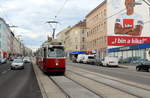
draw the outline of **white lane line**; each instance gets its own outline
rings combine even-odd
[[[3,74],[7,73],[6,69],[5,71],[1,72]]]

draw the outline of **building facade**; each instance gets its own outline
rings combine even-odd
[[[105,0],[100,4],[88,14],[86,15],[87,33],[87,51],[93,51],[100,55],[102,58],[108,55],[111,55],[119,57],[118,58],[122,57],[124,58],[131,57],[140,56],[143,58],[147,58],[147,52],[148,48],[134,48],[127,50],[127,49],[123,51],[109,51],[111,50],[120,48],[121,49],[127,46],[132,47],[134,47],[134,45],[138,45],[148,43],[150,43],[150,17],[149,19],[150,12],[149,7],[144,1],[140,1],[140,6],[138,4],[137,6],[135,2],[139,2],[138,0],[111,0]],[[132,6],[132,10],[130,9],[128,4],[132,5],[135,3],[135,4],[136,5]],[[140,13],[139,10],[144,10]]]
[[[20,42],[22,41],[20,41],[16,38],[14,34],[10,29],[9,25],[6,23],[4,19],[0,18],[0,58],[6,58],[10,56],[14,55],[18,56],[16,55],[22,55],[24,54],[25,46]]]
[[[104,1],[100,4],[87,15],[86,16],[87,31],[87,35],[86,39],[87,43],[87,51],[89,51],[93,53],[93,52],[98,54],[102,56],[105,56],[106,55],[107,43],[107,19],[106,21],[107,13],[106,15],[107,11],[107,5],[106,0]]]
[[[131,57],[140,56],[143,58],[147,58],[147,51],[149,51],[148,47],[137,48],[138,47],[133,45],[145,45],[145,43],[150,43],[150,17],[150,11],[149,7],[144,1],[140,1],[140,4],[135,2],[139,2],[139,0],[103,0],[99,5],[85,16],[85,27],[86,34],[82,33],[82,30],[80,26],[76,25],[65,31],[63,36],[66,49],[66,52],[82,51],[86,51],[91,53],[95,53],[102,58],[109,55],[117,56],[118,58],[122,57],[124,58]],[[126,49],[127,47],[125,46],[129,46],[129,49]],[[123,49],[125,48],[125,50],[120,50],[119,52],[119,49]],[[138,11],[142,9],[142,12]],[[136,47],[136,48],[132,48],[132,47]],[[115,50],[118,49],[117,51]]]
[[[0,55],[3,59],[3,57],[7,57],[12,53],[12,49],[13,47],[12,44],[13,46],[12,42],[13,43],[12,39],[14,36],[14,35],[7,24],[6,23],[1,17],[0,19],[0,51],[1,49]]]
[[[60,32],[56,35],[57,39],[63,43],[64,46],[65,44],[65,33],[69,31],[68,30],[72,29],[71,28],[71,26],[68,27]]]
[[[107,33],[108,55],[111,55],[116,56],[119,58],[137,57],[141,57],[143,59],[149,59],[148,54],[147,54],[149,50],[150,47],[148,47],[150,42],[150,19],[150,11],[149,7],[144,1],[134,0],[107,0]],[[141,3],[137,5],[136,6],[136,2]],[[134,3],[134,6],[130,6],[128,5],[133,5]]]
[[[86,51],[86,37],[85,39],[86,31],[86,21],[84,20],[85,21],[81,21],[75,25],[64,30],[58,34],[57,38],[61,40],[63,41],[61,42],[64,42],[66,54],[67,53],[78,51]],[[62,38],[64,39],[61,39]]]

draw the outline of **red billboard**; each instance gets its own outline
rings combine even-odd
[[[138,37],[124,36],[107,36],[107,41],[109,46],[125,46],[139,44],[146,43],[150,43],[150,37]]]
[[[150,25],[149,20],[150,22],[149,13],[149,6],[143,1],[145,0],[107,0],[107,28],[108,44],[109,48],[115,48],[112,46],[125,46],[139,44],[146,43],[150,43]],[[139,3],[140,5],[137,4]]]

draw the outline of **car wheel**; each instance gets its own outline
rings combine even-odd
[[[142,70],[138,67],[135,69],[138,71]]]
[[[106,67],[109,67],[109,64],[106,64]]]
[[[150,68],[148,68],[149,73],[150,72]]]

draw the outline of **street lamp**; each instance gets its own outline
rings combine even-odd
[[[47,21],[46,23],[50,24],[50,25],[53,30],[52,36],[54,40],[55,35],[56,27],[59,22],[55,21]]]

